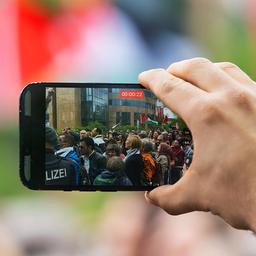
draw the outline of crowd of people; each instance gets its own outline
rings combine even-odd
[[[95,128],[91,130],[82,130],[78,132],[66,127],[58,136],[53,128],[46,126],[46,162],[45,185],[66,185],[73,186],[94,185],[135,186],[139,187],[144,186],[157,186],[165,184],[173,184],[179,180],[191,163],[193,155],[193,143],[190,131],[173,128],[169,132],[158,129],[146,131],[142,130],[138,131],[133,130],[125,132],[109,131],[103,134],[101,128]]]

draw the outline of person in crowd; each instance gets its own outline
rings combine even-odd
[[[125,157],[124,154],[121,153],[121,150],[118,144],[116,143],[111,144],[113,143],[109,144],[108,144],[106,148],[106,155],[107,159],[108,159],[114,156],[117,156],[120,157],[123,161]]]
[[[122,186],[132,186],[131,182],[125,173],[125,164],[119,156],[112,156],[112,157],[108,159],[106,169],[107,170],[103,170],[95,179],[93,183],[93,185],[103,185]]]
[[[147,132],[143,130],[141,132],[140,130],[139,137],[142,139],[144,139],[148,137],[147,134]]]
[[[169,183],[170,176],[169,178],[170,173],[171,163],[170,146],[166,143],[162,142],[158,147],[158,152],[157,161],[161,166],[161,170],[162,174],[161,176],[161,180],[160,185],[167,184]]]
[[[80,177],[81,175],[81,162],[78,151],[76,145],[75,137],[70,134],[71,130],[69,130],[69,131],[59,136],[60,144],[60,148],[55,154],[63,158],[71,161],[77,173],[77,177]],[[79,181],[80,182],[81,182],[80,178]]]
[[[168,132],[167,131],[163,131],[162,134],[163,137],[162,142],[169,144],[170,143],[169,138]]]
[[[67,133],[70,135],[74,138],[74,150],[77,154],[79,157],[79,149],[80,137],[80,133],[72,130],[71,130]]]
[[[182,171],[184,163],[184,160],[185,154],[178,140],[174,140],[171,146],[171,153],[174,159],[174,164],[171,169],[170,174],[171,180],[171,184],[173,184],[177,182],[182,176]]]
[[[111,130],[107,132],[107,136],[106,136],[108,140],[112,139],[113,137],[113,132]]]
[[[144,184],[147,185],[152,185],[153,181],[153,176],[156,175],[156,160],[154,159],[152,154],[153,150],[153,143],[147,139],[143,139],[142,142],[142,157],[144,164],[144,175],[143,177],[145,180]]]
[[[138,133],[134,130],[130,130],[132,131],[127,131],[129,135],[138,135]]]
[[[69,133],[67,132],[71,131],[71,128],[70,127],[66,127],[62,129],[62,134]]]
[[[70,135],[74,137],[75,145],[77,146],[79,144],[80,140],[80,133],[72,130],[71,130],[67,133]]]
[[[109,140],[105,142],[106,146],[106,147],[110,144],[118,144],[118,143],[114,138],[110,138]],[[106,153],[106,152],[105,151],[105,153]]]
[[[144,72],[139,76],[139,82],[154,93],[164,104],[180,116],[186,123],[192,132],[195,149],[194,157],[189,169],[181,180],[172,186],[161,186],[146,194],[146,199],[150,202],[161,207],[170,214],[182,214],[194,211],[209,211],[218,215],[235,228],[248,229],[256,232],[256,207],[255,203],[256,197],[256,181],[255,168],[256,164],[255,151],[256,139],[255,135],[256,125],[255,121],[256,111],[256,83],[235,64],[227,62],[214,63],[204,58],[194,58],[174,63],[166,70],[162,69],[156,69]]]
[[[55,148],[58,143],[58,138],[56,133],[54,129],[50,127],[45,127],[45,185],[55,185],[72,186],[76,186],[80,184],[80,173],[77,172],[74,166],[72,161],[63,158],[55,154]]]
[[[158,147],[160,143],[159,143],[158,139],[157,139],[160,134],[159,135],[158,131],[151,131],[152,135],[151,134],[150,140],[153,144],[153,152],[154,158],[156,158],[157,150]]]
[[[89,129],[85,129],[87,134],[87,137],[92,137],[92,131]]]
[[[79,165],[81,176],[81,185],[87,185],[90,183],[88,173],[87,173],[83,163],[83,159],[80,156],[80,150],[78,144],[79,146],[80,140],[80,133],[74,131],[70,129],[65,133],[64,134],[65,137],[68,138],[66,137],[72,136],[73,138],[71,141],[73,142],[69,144],[73,147],[74,154],[72,151],[66,156],[74,159]],[[66,151],[68,148],[67,146]],[[61,151],[62,150],[58,151],[61,152]]]
[[[192,161],[193,157],[193,141],[190,145],[190,142],[186,140],[185,142],[184,140],[184,145],[183,147],[185,156],[184,159],[183,172],[184,174],[189,167]]]
[[[177,128],[175,128],[172,133],[172,143],[175,139],[176,141],[178,137],[178,132]]]
[[[95,144],[100,148],[101,152],[98,153],[104,153],[105,151],[105,143],[102,133],[102,129],[98,128],[94,128],[92,131],[92,136]]]
[[[165,141],[164,140],[164,139],[162,134],[160,134],[159,136],[158,134],[157,141],[158,145],[159,144]]]
[[[147,134],[147,139],[148,137],[151,141],[153,137],[153,130],[149,130]]]
[[[56,152],[56,154],[64,158],[70,158],[78,162],[79,162],[79,156],[74,148],[77,145],[75,140],[74,135],[73,137],[70,133],[66,133],[59,136],[60,145],[60,149]]]
[[[80,140],[84,139],[83,138],[88,136],[86,130],[81,130],[80,133]]]
[[[184,158],[185,154],[183,149],[178,140],[174,140],[171,146],[171,151],[173,155],[175,162],[174,166],[183,166],[184,162]]]
[[[171,145],[173,141],[172,134],[172,133],[170,130],[168,133],[168,142],[170,142],[166,144]]]
[[[87,172],[88,173],[91,184],[93,184],[94,180],[106,167],[106,158],[101,154],[95,151],[95,145],[94,140],[90,137],[84,137],[80,142],[80,152],[83,157],[83,159],[86,163],[84,165]]]
[[[142,158],[141,151],[142,143],[140,138],[136,135],[129,135],[125,143],[125,146],[127,150],[127,154],[124,160],[125,164],[125,171],[128,177],[135,186],[138,186],[143,185],[144,167],[144,163]]]
[[[126,141],[128,137],[128,134],[126,133],[122,133],[124,134],[119,135],[119,139],[120,143],[121,153],[125,155],[126,157],[127,153],[126,146]]]
[[[153,136],[152,140],[153,138],[153,143],[157,143],[158,141],[158,136],[161,135],[157,132],[159,131],[154,131]]]
[[[117,132],[116,131],[112,132],[112,135],[113,139],[117,141],[117,143],[120,139],[119,135],[121,135]]]

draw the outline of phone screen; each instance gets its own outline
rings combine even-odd
[[[21,120],[21,177],[24,184],[30,179],[30,188],[33,182],[33,189],[86,190],[102,190],[106,191],[127,190],[149,190],[155,187],[166,184],[175,184],[184,174],[192,161],[193,151],[193,145],[191,133],[184,122],[158,99],[153,93],[139,85],[109,84],[69,84],[69,85],[45,83],[38,86],[32,86],[30,92],[23,95],[28,98],[31,105],[30,115],[26,115],[26,109],[21,111],[25,113]],[[25,166],[30,161],[29,169]]]

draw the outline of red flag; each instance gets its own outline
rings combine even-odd
[[[143,123],[148,119],[146,115],[142,114],[141,116],[140,114],[140,122]]]
[[[168,117],[166,115],[163,120],[163,123],[167,123],[168,121]]]

